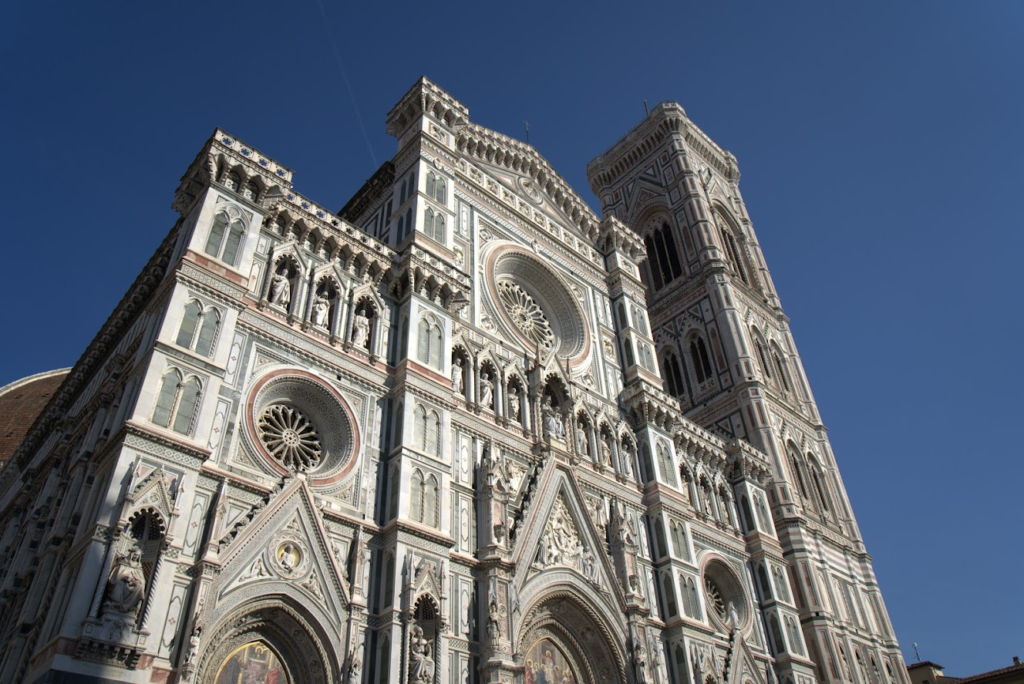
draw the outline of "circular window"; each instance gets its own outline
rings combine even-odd
[[[260,380],[250,395],[246,419],[249,443],[264,457],[263,461],[269,469],[281,475],[299,472],[307,473],[315,486],[338,482],[352,471],[358,448],[358,437],[355,420],[345,400],[332,388],[312,374],[296,370],[272,372]]]
[[[486,271],[489,275],[488,290],[505,330],[531,350],[539,348],[545,353],[553,352],[562,358],[583,358],[589,349],[590,340],[581,308],[561,278],[537,255],[510,244],[496,245],[486,257]]]
[[[262,443],[276,460],[290,470],[304,471],[316,468],[321,462],[322,453],[321,441],[315,425],[298,409],[284,404],[272,404],[263,410],[258,420],[258,430]]]
[[[741,583],[732,570],[721,560],[711,560],[705,565],[703,573],[703,583],[706,605],[710,616],[722,626],[728,628],[735,627],[739,629],[746,627],[748,619],[747,601]]]

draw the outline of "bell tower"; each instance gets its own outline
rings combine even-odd
[[[887,612],[798,353],[740,191],[737,158],[714,143],[687,116],[680,104],[662,103],[621,140],[588,165],[588,176],[606,219],[615,218],[639,234],[648,255],[639,267],[646,290],[651,330],[665,391],[677,399],[686,417],[721,438],[747,443],[768,455],[771,471],[767,488],[769,505],[795,594],[800,624],[809,652],[801,655],[795,619],[782,615],[768,629],[782,673],[790,652],[812,659],[819,681],[906,682],[905,670]],[[784,583],[762,579],[766,616],[771,616],[771,586],[782,587]],[[749,507],[742,515],[754,517]]]

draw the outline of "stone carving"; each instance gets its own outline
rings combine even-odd
[[[599,464],[603,466],[611,465],[611,456],[612,452],[608,436],[603,436],[601,440]]]
[[[355,648],[350,650],[348,661],[348,680],[350,684],[358,684],[361,680],[362,663],[357,651]]]
[[[322,294],[318,294],[314,302],[312,309],[312,321],[315,327],[327,328],[328,324],[329,302]]]
[[[627,478],[632,477],[633,473],[632,464],[635,454],[631,443],[627,446],[625,443],[620,453],[621,457],[622,471]]]
[[[518,421],[520,418],[520,400],[517,392],[515,386],[510,386],[508,390],[509,416],[510,419]]]
[[[355,347],[367,349],[370,329],[370,321],[361,307],[355,315],[353,323],[352,339],[352,343]]]
[[[453,362],[451,374],[452,391],[460,395],[464,393],[464,375],[462,359],[460,357],[456,357]]]
[[[545,397],[542,409],[544,436],[553,439],[565,440],[565,430],[562,418],[558,411],[553,407],[551,397]]]
[[[582,426],[578,424],[575,430],[575,437],[577,450],[581,457],[588,457],[590,454],[589,441],[587,438],[586,433]]]
[[[579,532],[573,519],[567,508],[563,498],[559,496],[552,508],[547,525],[541,537],[535,564],[543,568],[555,565],[566,565],[582,570],[583,547],[580,540]]]
[[[511,319],[518,329],[529,339],[541,347],[548,348],[553,345],[554,337],[550,324],[544,312],[536,302],[525,290],[512,280],[506,279],[498,282],[497,287],[499,299]]]
[[[434,677],[434,665],[432,655],[432,646],[426,638],[421,627],[414,624],[410,630],[410,682],[432,682]]]
[[[480,386],[479,391],[480,401],[480,405],[486,408],[491,408],[493,405],[493,382],[489,379],[489,375],[486,373],[482,373],[480,377]]]
[[[123,615],[136,616],[145,595],[146,583],[141,564],[142,558],[141,550],[134,543],[125,553],[117,556],[107,581],[107,596],[104,606],[105,611]]]
[[[287,308],[291,300],[291,284],[287,277],[284,273],[278,272],[273,276],[271,284],[271,303]]]
[[[258,421],[257,428],[263,444],[276,460],[290,470],[304,471],[314,468],[320,464],[322,456],[321,440],[316,427],[304,414],[292,406],[281,404],[272,404],[263,410]]]
[[[184,663],[187,665],[192,665],[198,652],[202,631],[202,626],[196,626],[190,635],[189,640],[189,646],[186,654]]]

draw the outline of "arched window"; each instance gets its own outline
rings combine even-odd
[[[191,433],[201,392],[201,384],[197,377],[191,376],[183,381],[182,375],[175,369],[171,369],[162,379],[161,384],[153,414],[153,422],[163,427],[169,427],[175,431],[187,435]]]
[[[774,646],[774,654],[778,655],[786,652],[785,642],[782,633],[777,617],[773,614],[771,615],[769,620],[771,635]]]
[[[400,188],[400,192],[399,207],[404,203],[406,199],[407,187],[407,179],[402,181]]]
[[[712,371],[706,345],[702,337],[696,335],[691,339],[690,348],[690,352],[698,385],[711,377]]]
[[[817,497],[823,512],[830,513],[832,509],[830,496],[824,474],[813,455],[808,454],[808,461],[810,465],[810,473]]]
[[[666,617],[673,617],[677,615],[678,611],[672,575],[669,572],[662,575],[662,583],[666,606]]]
[[[446,190],[445,181],[440,177],[431,172],[427,175],[426,192],[429,197],[443,204],[446,202]]]
[[[215,309],[208,309],[202,313],[202,324],[200,327],[198,337],[196,341],[195,350],[198,354],[209,357],[211,354],[219,332],[221,321],[219,312]]]
[[[680,369],[678,358],[674,352],[668,352],[664,358],[663,365],[668,392],[672,395],[678,397],[682,397],[685,393],[685,388]]]
[[[646,335],[648,334],[648,330],[643,312],[637,307],[633,307],[632,310],[633,318],[635,322],[635,326],[642,334]]]
[[[749,501],[746,495],[741,495],[740,502],[743,518],[748,532],[752,532],[757,529],[755,525],[753,516]]]
[[[657,549],[659,558],[669,555],[669,551],[666,538],[663,521],[660,517],[655,518],[655,535],[657,543]]]
[[[767,356],[763,345],[760,339],[755,339],[755,345],[761,366],[768,380],[772,380],[773,378],[772,368],[767,359]]]
[[[224,186],[233,191],[238,191],[240,183],[240,179],[238,175],[234,172],[229,172],[224,178]]]
[[[443,364],[442,351],[444,332],[440,323],[431,316],[422,316],[418,325],[418,351],[421,362],[440,370]]]
[[[778,378],[786,392],[790,392],[790,386],[787,375],[788,375],[785,370],[784,363],[777,352],[773,351],[772,355],[773,357],[774,363],[778,373]]]
[[[645,484],[656,479],[653,463],[649,446],[649,445],[645,443],[641,445],[641,456],[643,473]]]
[[[673,521],[671,525],[673,545],[675,555],[680,558],[684,558],[688,557],[685,538],[685,530],[682,525]]]
[[[631,340],[627,339],[623,340],[623,344],[625,352],[626,362],[627,367],[630,366],[635,365],[635,358],[632,346]]]
[[[204,309],[199,301],[191,299],[186,306],[181,325],[176,340],[177,345],[189,349],[193,349],[199,354],[210,357],[218,335],[221,321],[220,313],[217,309],[211,308]]]
[[[244,184],[243,195],[245,198],[254,202],[258,199],[260,192],[258,185],[253,181],[250,180]]]
[[[791,600],[786,579],[784,574],[781,568],[777,566],[772,566],[772,576],[774,580],[776,589],[780,599],[784,601],[789,601]]]
[[[446,220],[444,214],[440,212],[438,212],[435,217],[434,221],[433,238],[437,241],[443,243],[446,241]]]
[[[202,310],[201,304],[197,300],[192,300],[186,305],[181,325],[176,341],[176,345],[187,348],[191,348],[192,344],[198,324],[200,314]]]
[[[671,274],[673,279],[680,277],[682,270],[678,254],[678,250],[674,235],[670,227],[667,223],[663,223],[661,230],[663,237]]]
[[[773,596],[768,575],[763,565],[757,565],[757,573],[762,593],[763,600],[770,600]]]
[[[404,217],[399,217],[396,233],[396,242],[400,242],[404,236]]]
[[[437,515],[438,483],[434,475],[430,475],[424,484],[423,517],[421,522],[432,527],[437,527],[438,522]]]
[[[427,207],[424,212],[424,218],[423,227],[424,231],[429,237],[433,237],[434,211],[431,207]]]
[[[424,479],[422,472],[415,470],[412,475],[410,483],[410,517],[413,521],[422,522],[423,517]]]
[[[734,269],[744,283],[749,285],[749,281],[741,257],[738,247],[732,232],[724,228],[720,228],[720,233],[729,259]]]
[[[800,458],[796,452],[794,447],[790,445],[789,452],[791,469],[799,491],[799,493],[804,500],[809,500],[808,492],[800,462]]]
[[[657,251],[651,235],[644,236],[645,247],[647,252],[647,259],[648,267],[651,273],[653,289],[658,290],[664,286],[663,276],[657,258]]]
[[[227,213],[222,211],[215,216],[205,248],[205,252],[212,257],[217,258],[231,266],[235,266],[245,232],[245,226],[240,217],[230,218]]]
[[[676,484],[674,469],[672,463],[672,457],[667,447],[660,442],[657,446],[658,464],[662,479],[668,484],[675,486]]]

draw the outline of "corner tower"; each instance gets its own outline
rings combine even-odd
[[[739,173],[736,158],[713,142],[689,120],[680,104],[662,103],[621,140],[587,166],[592,191],[599,197],[605,220],[614,217],[637,232],[648,253],[639,270],[646,287],[650,321],[665,391],[677,398],[686,417],[720,437],[746,443],[767,454],[772,472],[766,490],[772,515],[790,575],[804,637],[820,681],[906,682],[905,670],[887,612],[789,327],[738,187]],[[739,499],[740,509],[749,524],[762,512],[760,499]],[[772,581],[762,577],[762,598],[770,605]],[[776,660],[782,667],[789,658],[776,642]],[[786,641],[772,624],[769,629],[775,642]]]

